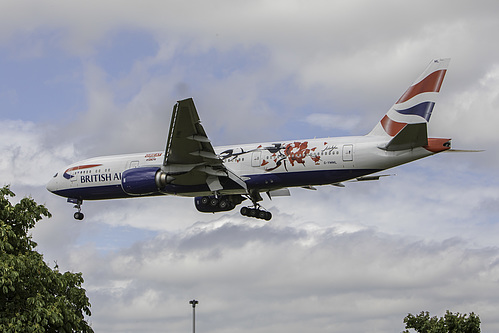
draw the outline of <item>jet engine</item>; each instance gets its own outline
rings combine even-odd
[[[139,167],[126,170],[122,173],[122,180],[121,185],[124,192],[131,195],[145,195],[157,193],[168,184],[170,176],[169,176],[158,167]]]
[[[245,199],[245,198],[240,195],[223,195],[218,197],[214,196],[207,196],[195,197],[194,201],[197,210],[201,212],[210,213],[220,212],[225,211],[229,211],[233,209]]]

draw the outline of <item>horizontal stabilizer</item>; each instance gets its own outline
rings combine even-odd
[[[356,181],[377,181],[382,177],[394,176],[394,174],[386,174],[384,175],[366,176],[358,177],[357,176]]]
[[[349,182],[354,182],[373,181],[377,181],[382,177],[395,176],[395,174],[386,174],[382,175],[375,175],[358,177],[352,180],[347,181]],[[345,184],[340,182],[341,183],[335,183],[331,184],[331,185],[339,187],[345,187]]]
[[[428,145],[427,130],[427,123],[416,123],[414,124],[406,124],[402,130],[385,145],[378,147],[384,150],[391,151],[396,151],[410,149],[424,146]]]
[[[477,149],[479,150],[473,149],[451,149],[444,151],[447,152],[462,153],[477,152],[483,152],[486,150]]]

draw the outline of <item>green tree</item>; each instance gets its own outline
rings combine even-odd
[[[43,205],[39,205],[31,198],[23,198],[19,203],[12,205],[9,199],[15,196],[8,186],[4,186],[0,191],[0,332],[94,332],[84,319],[85,315],[90,316],[90,303],[82,287],[83,279],[81,273],[59,272],[57,264],[52,270],[43,260],[43,256],[35,250],[36,245],[29,232],[42,217],[51,217],[50,213]]]
[[[430,317],[429,312],[422,312],[416,316],[409,314],[404,318],[404,322],[406,325],[405,329],[413,329],[417,332],[422,333],[480,333],[480,318],[472,312],[468,318],[466,314],[462,315],[458,313],[454,314],[447,310],[445,316],[438,319],[436,316]],[[406,330],[402,333],[409,333],[409,330]]]

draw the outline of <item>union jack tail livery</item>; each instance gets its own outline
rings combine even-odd
[[[438,59],[431,61],[424,71],[405,92],[389,110],[372,131],[367,135],[374,136],[388,136],[394,138],[383,147],[388,150],[398,150],[428,145],[427,130],[427,125],[430,119],[433,109],[450,61],[448,57],[447,59]]]

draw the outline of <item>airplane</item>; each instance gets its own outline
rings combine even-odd
[[[385,175],[373,175],[384,170],[451,149],[451,138],[428,138],[428,124],[450,61],[446,59],[433,59],[423,72],[395,103],[369,133],[363,136],[333,137],[303,140],[279,141],[218,147],[213,146],[201,122],[192,98],[178,101],[173,108],[165,151],[98,157],[77,162],[56,173],[47,185],[48,191],[66,198],[75,208],[74,218],[81,221],[84,217],[81,208],[83,201],[168,195],[193,197],[195,207],[199,212],[210,213],[230,211],[247,199],[252,203],[239,209],[243,216],[267,220],[272,219],[272,214],[260,205],[264,193],[270,198],[290,195],[289,188],[299,187],[313,190],[322,185],[344,186],[345,181],[357,181],[378,180]]]

